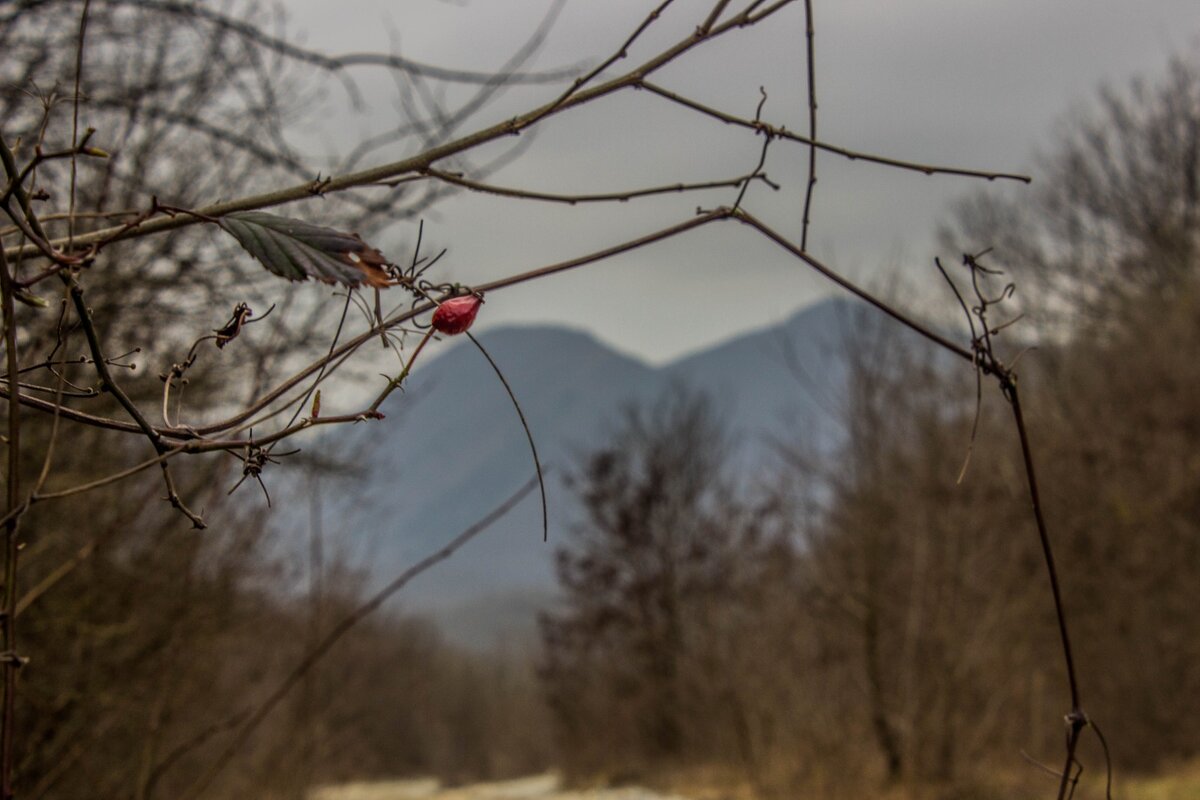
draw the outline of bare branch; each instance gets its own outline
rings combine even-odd
[[[933,175],[939,174],[995,180],[1000,179],[1029,183],[1033,180],[1026,175],[923,164],[852,150],[792,133],[784,128],[735,116],[690,99],[645,80],[639,82],[640,87],[670,101],[726,123],[765,133],[771,136],[807,145],[819,150],[836,154],[851,160],[858,160]]]
[[[186,800],[190,800],[202,796],[215,779],[234,757],[240,752],[255,730],[309,671],[351,630],[377,610],[390,598],[418,576],[451,557],[459,549],[508,513],[538,485],[538,477],[528,481],[508,498],[483,517],[459,534],[442,548],[404,571],[390,583],[340,621],[308,651],[275,690],[242,722],[233,738],[200,778],[181,796]]]

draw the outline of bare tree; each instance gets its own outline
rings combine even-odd
[[[766,545],[753,511],[737,500],[725,464],[728,448],[708,400],[680,388],[660,399],[652,409],[629,409],[607,448],[589,455],[574,483],[587,511],[587,519],[576,528],[570,544],[557,552],[558,577],[565,595],[563,608],[542,618],[546,660],[544,673],[551,701],[567,737],[563,751],[583,769],[634,770],[658,762],[685,762],[715,753],[709,740],[714,730],[728,729],[729,717],[717,710],[737,711],[724,692],[728,675],[712,674],[722,637],[712,635],[744,610],[745,592],[757,567],[755,553]],[[604,739],[597,739],[598,728],[608,731]]]
[[[1180,56],[1171,59],[1166,75],[1158,81],[1136,80],[1124,91],[1106,87],[1094,109],[1075,121],[1052,149],[1041,157],[1039,166],[1046,179],[1018,197],[977,193],[961,202],[953,220],[942,233],[943,242],[955,253],[993,249],[992,261],[1030,288],[1037,287],[1046,301],[1032,311],[1057,315],[1065,311],[1104,315],[1129,295],[1168,293],[1195,265],[1200,204],[1200,72],[1197,59]]]

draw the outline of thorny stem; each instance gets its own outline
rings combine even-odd
[[[64,280],[69,286],[69,293],[86,338],[93,361],[93,365],[106,391],[110,393],[125,410],[140,430],[149,440],[159,454],[165,451],[161,436],[146,419],[140,410],[120,387],[113,378],[96,331],[91,319],[91,314],[85,303],[82,289],[77,282],[64,276]]]
[[[661,4],[654,8],[618,49],[609,57],[586,74],[578,78],[553,102],[545,106],[531,120],[532,124],[559,109],[567,101],[611,65],[627,57],[628,50],[639,37],[658,20],[664,12],[675,0],[662,0]],[[708,33],[697,31],[698,38]]]
[[[1081,707],[1078,683],[1060,583],[1048,531],[1043,512],[1030,443],[1023,415],[1016,383],[1012,376],[1004,375],[1001,379],[1001,388],[1011,407],[1020,442],[1031,502],[1052,592],[1063,652],[1071,701],[1071,710],[1065,719],[1068,725],[1066,758],[1058,794],[1058,800],[1065,800],[1069,785],[1074,781],[1071,774],[1075,761],[1075,753],[1080,733],[1088,725],[1088,720]]]
[[[69,292],[92,356],[93,364],[105,390],[109,392],[126,411],[140,430],[148,439],[158,455],[162,455],[170,449],[160,434],[146,419],[140,410],[117,383],[112,376],[89,311],[84,300],[82,289],[73,277],[60,272],[60,277],[69,288]],[[177,492],[167,460],[159,461],[167,491],[167,501],[190,521],[195,529],[202,529],[206,527],[203,519],[188,508]]]
[[[329,363],[341,360],[384,331],[399,326],[415,317],[432,310],[436,305],[430,302],[399,313],[339,346],[334,350],[290,376],[236,414],[218,422],[189,429],[156,429],[157,435],[172,441],[196,440],[208,435],[228,431],[243,423],[284,396],[301,383],[319,372]],[[513,286],[584,266],[676,236],[720,219],[728,218],[730,213],[726,208],[712,211],[628,241],[582,256],[519,273],[473,287],[483,293]],[[90,414],[71,407],[64,407],[21,393],[18,398],[22,404],[46,413],[58,413],[67,419],[99,428],[134,433],[144,431],[137,424]],[[8,389],[0,384],[0,397],[9,397]]]
[[[68,222],[68,249],[73,241],[75,232],[76,193],[77,183],[77,153],[80,145],[79,136],[79,112],[83,71],[84,44],[91,0],[84,0],[81,14],[76,55],[72,112],[72,150],[70,158],[70,176]],[[84,137],[85,142],[90,137],[92,129]]]
[[[553,193],[498,186],[468,179],[459,174],[431,168],[423,171],[422,175],[389,182],[385,185],[391,185],[429,178],[477,192],[518,199],[560,203],[570,205],[590,203],[621,202],[644,197],[706,190],[720,188],[733,188],[751,180],[757,180],[769,183],[767,176],[760,171],[731,179],[692,183],[678,183],[625,191],[585,194],[569,194]]]
[[[365,415],[377,414],[380,406],[396,389],[400,387],[411,371],[418,357],[437,331],[431,327],[420,340],[414,351],[396,378],[390,379],[388,384],[382,392],[378,395],[369,408]]]
[[[495,290],[595,262],[672,236],[719,219],[734,218],[755,228],[826,277],[933,342],[975,364],[975,356],[969,351],[954,344],[902,312],[848,281],[748,213],[740,210],[717,209],[680,224],[584,257],[554,264],[477,287],[481,290]],[[1055,596],[1055,603],[1066,652],[1074,707],[1078,708],[1078,692],[1056,572],[1041,510],[1040,498],[1036,496],[1036,481],[1030,471],[1030,487],[1035,499],[1035,510]],[[372,329],[333,351],[324,359],[292,378],[253,406],[254,410],[260,409],[332,358],[340,357],[377,333]],[[353,415],[356,419],[377,412],[380,405],[408,376],[417,358],[432,335],[432,331],[424,336],[399,376],[393,379],[372,405],[366,415]],[[241,446],[242,442],[198,441],[179,446],[180,451],[197,452]],[[319,422],[308,421],[259,440],[260,444],[278,440]],[[428,309],[431,305],[403,313],[385,322],[382,327],[390,327]],[[103,380],[108,372],[102,354],[94,346],[93,353]],[[142,420],[137,425],[158,444],[157,433]],[[1032,467],[1022,418],[1019,424],[1024,451]],[[247,417],[240,416],[207,430],[220,430]],[[339,418],[318,421],[323,424],[343,420]],[[94,332],[85,324],[91,344]],[[1014,413],[1019,413],[1019,404],[1014,406]],[[106,385],[112,382],[109,374]]]
[[[3,708],[0,712],[0,796],[7,800],[13,796],[12,781],[13,748],[15,733],[15,700],[17,672],[21,664],[16,648],[15,614],[17,591],[18,534],[21,508],[19,479],[20,465],[20,403],[10,399],[8,406],[8,427],[6,491],[7,517],[4,533],[4,585],[0,624],[2,630],[0,658],[4,674]],[[2,309],[10,397],[17,397],[18,365],[12,279],[6,258],[0,252],[0,302]]]
[[[1045,520],[1029,437],[1020,401],[1016,373],[1011,365],[1006,365],[995,355],[993,335],[1009,323],[994,328],[987,317],[988,308],[1011,295],[1015,286],[1009,282],[998,297],[990,299],[981,283],[981,275],[998,274],[981,266],[978,261],[982,254],[966,255],[962,259],[970,271],[972,289],[978,304],[970,309],[960,292],[937,258],[934,263],[957,299],[971,331],[973,354],[972,362],[975,369],[977,390],[976,412],[971,437],[972,445],[979,417],[981,380],[984,373],[994,376],[997,380],[1002,394],[1012,410],[1020,444],[1030,499],[1052,594],[1065,664],[1072,710],[1064,717],[1068,727],[1067,733],[1065,763],[1060,776],[1058,800],[1063,800],[1072,794],[1082,768],[1075,756],[1080,732],[1091,723],[1081,706],[1079,687],[1061,588],[1047,525]]]
[[[732,206],[734,212],[739,209],[748,190],[752,178],[761,174],[766,162],[767,155],[773,138],[768,133],[764,138],[760,153],[759,160],[753,171],[742,182],[738,194]],[[767,94],[764,89],[759,87],[761,98],[756,111],[756,120],[760,118],[762,110],[767,100]]]
[[[737,209],[729,215],[757,230],[828,279],[944,349],[974,363],[974,355],[968,350],[955,344],[926,326],[909,317],[898,309],[848,280],[810,255],[749,213]]]
[[[839,275],[748,213],[727,208],[717,208],[682,222],[592,253],[512,275],[473,287],[482,294],[510,287],[588,265],[668,239],[719,220],[734,218],[757,229],[834,282],[945,348],[969,360],[974,360],[970,352],[955,345]],[[386,329],[393,328],[434,308],[436,304],[429,302],[397,314],[344,343],[283,381],[237,414],[222,421],[189,429],[151,429],[164,441],[186,443],[183,452],[199,452],[226,447],[244,447],[246,442],[213,442],[203,437],[233,429],[277,401],[302,382],[317,373],[329,363],[343,358]],[[129,432],[146,432],[140,425],[96,416],[70,408],[59,410],[66,418],[94,426]],[[57,408],[53,404],[22,394],[20,402],[51,414]],[[302,424],[303,428],[326,419]],[[8,391],[0,385],[0,397]]]
[[[646,80],[640,80],[636,85],[640,88],[680,105],[725,123],[764,133],[772,137],[810,146],[818,150],[835,154],[852,161],[857,160],[921,173],[930,176],[939,174],[986,179],[990,181],[1001,179],[1030,183],[1032,178],[1022,174],[976,170],[908,161],[850,149],[797,134],[783,127],[744,118],[717,109],[686,97]]]
[[[805,0],[807,51],[807,71],[809,106],[809,146],[808,179],[802,217],[802,230],[800,248],[804,251],[809,250],[807,245],[810,220],[810,208],[816,183],[817,125],[817,109],[815,71],[814,32],[812,0]]]
[[[1020,441],[1030,496],[1049,580],[1060,634],[1071,699],[1071,710],[1066,717],[1068,729],[1066,764],[1062,773],[1058,800],[1065,800],[1069,786],[1075,781],[1072,773],[1079,734],[1089,722],[1081,707],[1079,688],[1060,583],[1040,496],[1029,439],[1020,403],[1015,374],[994,359],[988,324],[983,320],[984,333],[973,344],[982,350],[983,360],[979,356],[981,351],[972,352],[954,344],[873,295],[861,289],[825,266],[761,222],[744,212],[736,209],[731,216],[754,227],[826,277],[944,349],[968,360],[977,368],[995,376],[1006,399],[1011,406]]]

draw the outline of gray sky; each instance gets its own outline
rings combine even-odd
[[[1134,74],[1156,79],[1170,56],[1200,47],[1200,9],[1194,0],[908,0],[815,0],[819,137],[845,147],[918,161],[1003,171],[1034,171],[1034,150],[1048,147],[1071,110],[1085,109],[1104,81],[1123,87]],[[774,323],[833,290],[775,247],[730,221],[572,273],[492,295],[478,325],[555,322],[586,329],[607,343],[652,362],[666,361],[746,330]],[[490,178],[493,183],[552,191],[594,192],[737,176],[757,163],[761,139],[630,91],[545,122],[524,156]],[[689,218],[696,207],[732,203],[734,192],[722,191],[604,206],[567,207],[462,193],[426,215],[426,236],[449,249],[442,276],[474,284],[586,252]],[[930,270],[934,230],[952,200],[978,187],[1006,188],[967,179],[902,172],[821,155],[810,240],[813,253],[860,280],[884,280],[891,271],[927,276],[930,293],[941,291]],[[291,0],[288,27],[310,46],[330,53],[397,50],[407,57],[448,67],[495,70],[539,22],[550,0],[355,0]],[[767,22],[686,57],[653,78],[666,87],[740,115],[752,117],[762,85],[768,94],[763,119],[802,132],[807,130],[803,2]],[[604,59],[659,0],[569,0],[536,63],[543,68]],[[765,170],[783,189],[754,188],[745,206],[798,241],[808,152],[800,145],[773,144]],[[393,81],[365,67],[355,72],[371,110],[359,116],[332,114],[302,137],[326,151],[343,150],[357,138],[401,123]],[[619,67],[633,64],[690,31],[713,0],[679,0]],[[551,99],[556,86],[513,90],[462,129],[464,133]],[[397,261],[403,260],[411,229],[390,230],[378,244]],[[372,164],[413,153],[412,145],[379,153]]]

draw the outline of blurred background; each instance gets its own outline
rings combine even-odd
[[[165,502],[156,472],[33,508],[22,523],[20,643],[31,664],[20,673],[15,764],[22,797],[185,797],[221,766],[206,796],[330,797],[347,782],[431,777],[447,787],[553,772],[526,792],[636,783],[689,797],[1043,797],[1053,791],[1069,702],[1054,616],[1010,412],[993,385],[911,333],[837,291],[781,249],[740,226],[716,225],[573,272],[489,295],[474,329],[518,398],[548,472],[549,541],[534,496],[367,616],[300,675],[294,670],[379,590],[502,503],[533,474],[526,438],[502,384],[470,342],[436,341],[379,422],[315,431],[256,478],[229,455],[180,463],[180,490],[211,524],[195,532]],[[1199,414],[1200,21],[1191,2],[814,4],[819,139],[849,148],[929,164],[1031,174],[1031,186],[887,169],[819,154],[811,253],[969,348],[971,331],[933,259],[972,297],[962,253],[981,253],[993,323],[1005,362],[1017,362],[1087,710],[1107,737],[1118,788],[1131,797],[1184,797],[1198,782],[1200,676],[1200,418]],[[157,199],[187,208],[397,160],[547,102],[614,51],[654,8],[646,2],[181,3],[115,0],[90,3],[79,116],[111,159],[79,162],[78,229],[99,228]],[[121,377],[139,404],[157,406],[166,370],[240,301],[272,315],[192,370],[178,417],[196,425],[241,405],[327,349],[344,313],[354,334],[372,323],[339,289],[278,281],[213,231],[192,228],[110,247],[87,275],[89,303],[113,353],[133,352]],[[443,251],[430,276],[470,286],[609,246],[734,201],[732,188],[602,204],[541,204],[415,181],[308,199],[279,212],[356,232],[402,264]],[[438,166],[490,184],[549,192],[594,193],[745,176],[758,163],[763,139],[629,90]],[[738,116],[808,130],[804,5],[795,3],[767,21],[698,49],[654,77],[658,84]],[[69,143],[81,1],[0,2],[4,141]],[[146,459],[145,443],[66,422],[49,490],[81,485]],[[803,146],[775,141],[763,169],[780,188],[751,186],[744,207],[798,242],[809,162]],[[326,414],[356,411],[399,369],[395,353],[367,346],[323,388]],[[678,1],[609,73],[632,67],[690,33],[711,4]],[[56,347],[54,311],[20,309],[23,353]],[[26,472],[37,475],[52,419],[25,417]],[[49,212],[64,210],[66,170],[49,163],[38,174]],[[1083,792],[1102,793],[1105,753],[1087,736]],[[284,684],[289,690],[259,723],[255,716]]]

